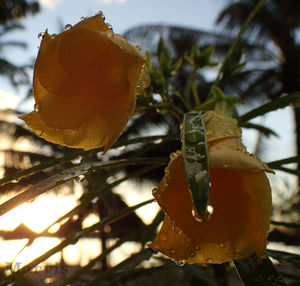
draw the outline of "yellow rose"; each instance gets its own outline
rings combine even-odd
[[[217,112],[209,112],[204,115],[210,168],[210,203],[213,208],[213,214],[209,220],[201,222],[194,217],[192,213],[193,206],[185,173],[181,152],[174,153],[165,174],[158,188],[152,193],[166,214],[163,224],[156,237],[150,246],[154,249],[163,253],[177,261],[189,263],[199,263],[216,264],[244,258],[254,253],[260,258],[265,256],[266,238],[270,223],[271,205],[271,192],[269,182],[264,172],[274,172],[257,158],[247,153],[241,142],[241,132],[235,119],[223,115]]]
[[[142,83],[140,78],[145,60],[139,49],[131,44],[121,36],[112,32],[109,25],[104,22],[102,14],[97,15],[83,20],[67,30],[57,35],[49,35],[47,29],[42,40],[34,70],[33,90],[35,101],[35,110],[28,114],[20,117],[39,136],[51,142],[75,148],[89,149],[104,146],[105,152],[121,134],[134,110],[136,90],[141,88]]]

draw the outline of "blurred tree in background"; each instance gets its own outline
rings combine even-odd
[[[20,18],[24,17],[30,14],[36,14],[39,10],[39,5],[37,1],[13,0],[2,0],[0,3],[0,75],[8,77],[13,85],[17,85],[23,83],[29,84],[30,82],[28,75],[27,75],[25,67],[15,65],[7,60],[4,55],[6,48],[13,47],[26,48],[26,43],[18,41],[7,41],[2,38],[8,33],[17,29],[23,29],[23,27],[20,23]]]

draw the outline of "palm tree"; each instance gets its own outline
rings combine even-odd
[[[10,32],[17,29],[23,29],[23,26],[19,23],[19,19],[25,16],[30,13],[31,14],[37,13],[39,9],[39,5],[37,1],[15,0],[2,0],[0,3],[0,75],[7,77],[14,86],[25,83],[29,85],[29,80],[26,71],[26,67],[18,66],[12,63],[6,59],[5,54],[5,48],[16,47],[25,48],[26,46],[25,42],[15,41],[10,41],[2,40],[5,35]]]
[[[272,99],[276,98],[285,93],[292,93],[300,90],[300,44],[297,38],[297,30],[300,26],[300,2],[296,0],[281,1],[279,0],[267,0],[265,4],[248,27],[245,36],[253,41],[253,43],[263,43],[270,49],[277,49],[277,66],[263,70],[249,86],[243,91],[244,95],[249,95],[260,94]],[[226,31],[230,31],[238,29],[257,3],[257,0],[242,0],[236,1],[230,0],[228,6],[218,15],[217,23],[222,24]],[[297,153],[300,154],[300,107],[294,107],[297,142]],[[300,165],[297,169],[300,170]]]

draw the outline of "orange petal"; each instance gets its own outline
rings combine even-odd
[[[38,110],[22,117],[35,133],[49,141],[70,147],[89,149],[104,146],[106,151],[120,135],[134,110],[135,104],[135,94],[145,59],[139,50],[120,36],[113,33],[104,22],[100,14],[82,21],[70,29],[56,36],[50,36],[46,30],[35,66],[33,89]]]
[[[193,217],[192,212],[193,207],[186,178],[181,155],[177,153],[170,162],[165,175],[157,190],[153,194],[160,205],[177,228],[181,230],[185,236],[189,238],[191,242],[184,254],[180,257],[170,255],[170,251],[173,250],[178,253],[178,248],[182,248],[181,244],[182,240],[178,239],[178,247],[175,248],[176,243],[168,244],[158,244],[160,233],[167,229],[167,236],[173,239],[169,241],[176,241],[175,237],[179,236],[171,232],[169,227],[165,227],[165,221],[162,228],[154,242],[154,248],[177,260],[184,261],[191,263],[220,263],[234,259],[238,259],[246,257],[255,252],[260,256],[264,254],[266,242],[266,232],[270,216],[270,204],[271,200],[270,187],[264,173],[253,173],[211,168],[210,171],[211,186],[210,195],[210,202],[214,209],[213,215],[209,221],[205,222],[199,222]],[[190,255],[191,249],[197,247],[202,250],[196,255]]]

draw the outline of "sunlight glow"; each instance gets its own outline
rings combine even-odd
[[[0,229],[11,230],[17,227],[22,222],[32,230],[36,232],[40,232],[53,222],[75,206],[76,202],[73,197],[61,196],[58,197],[52,194],[51,195],[47,195],[36,198],[33,202],[29,203],[25,203],[17,207],[11,211],[4,215],[0,217]]]

